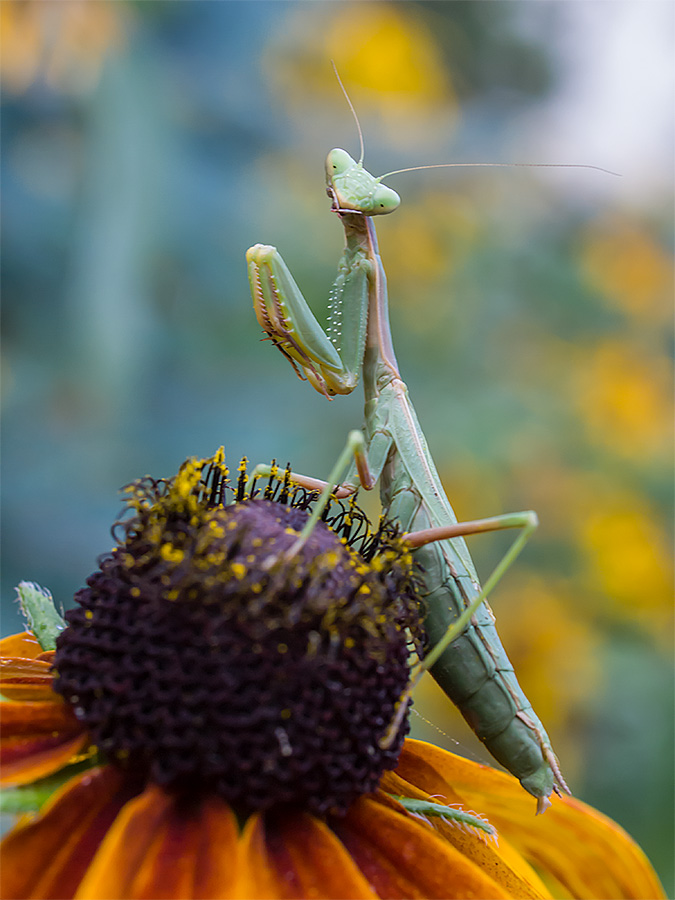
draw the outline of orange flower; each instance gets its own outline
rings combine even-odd
[[[344,816],[329,815],[323,819],[295,807],[281,807],[239,819],[229,804],[213,795],[190,799],[176,795],[112,765],[92,768],[72,778],[48,800],[37,817],[24,817],[2,843],[0,850],[2,896],[9,898],[250,898],[314,897],[335,898],[408,897],[427,898],[548,898],[556,895],[586,898],[665,898],[647,859],[627,834],[607,818],[571,797],[556,798],[544,817],[534,817],[532,801],[515,778],[418,741],[407,740],[396,771],[384,774],[379,791],[356,798]],[[6,781],[20,784],[50,774],[69,761],[64,750],[72,735],[72,721],[66,714],[53,730],[63,752],[42,759],[39,771],[29,750],[24,757],[25,770],[17,763]],[[27,732],[35,717],[30,707],[65,707],[55,693],[50,700],[21,700],[2,705],[15,711],[10,718],[3,709],[3,751],[6,725],[25,722]],[[448,803],[448,818],[421,819],[400,806],[391,795]],[[499,830],[493,839],[450,818],[456,805],[482,811]],[[37,642],[25,633],[0,642],[1,652],[35,650]],[[3,672],[29,661],[4,657]],[[80,733],[78,745],[72,744],[71,763],[88,738]],[[11,692],[11,682],[3,678],[2,693]]]
[[[9,898],[348,898],[403,897],[434,898],[664,897],[643,853],[621,829],[593,810],[569,798],[557,799],[542,821],[516,779],[417,741],[404,741],[405,720],[391,747],[383,748],[377,738],[388,728],[407,680],[407,628],[415,632],[414,571],[394,532],[362,533],[357,550],[336,535],[349,533],[360,512],[353,506],[315,529],[297,552],[298,527],[308,519],[302,494],[289,501],[289,479],[271,479],[264,499],[244,498],[241,476],[235,505],[222,506],[227,475],[221,455],[200,464],[190,460],[170,482],[140,481],[129,487],[132,517],[122,522],[123,538],[87,582],[56,641],[56,652],[46,652],[29,632],[1,641],[0,691],[5,695],[0,740],[9,808],[41,807],[36,815],[22,817],[0,847],[2,895]]]
[[[52,689],[51,663],[55,651],[43,651],[36,638],[28,631],[0,640],[0,693],[11,702],[0,703],[2,730],[0,736],[0,786],[29,784],[58,770],[70,762],[79,760],[89,742],[86,733],[67,704]]]

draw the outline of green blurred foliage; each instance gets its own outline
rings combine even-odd
[[[12,587],[22,578],[44,583],[65,606],[110,543],[109,529],[119,510],[117,488],[141,474],[170,475],[188,455],[207,455],[224,443],[230,460],[292,460],[295,470],[324,476],[362,413],[359,394],[329,402],[301,383],[261,337],[250,307],[244,260],[245,248],[258,241],[276,244],[321,316],[342,240],[323,193],[323,158],[332,145],[358,150],[355,128],[329,64],[334,59],[362,121],[368,167],[376,172],[437,161],[533,161],[524,137],[547,130],[576,67],[574,48],[591,57],[620,30],[622,5],[442,2],[68,3],[3,2],[4,404],[4,634],[17,629]],[[377,227],[390,288],[394,337],[401,366],[452,502],[461,519],[532,507],[540,514],[542,529],[494,599],[497,621],[524,687],[550,731],[575,792],[620,821],[646,848],[668,885],[672,875],[672,711],[671,422],[672,178],[667,168],[650,191],[628,193],[604,174],[571,170],[458,169],[401,176],[402,209]],[[419,692],[417,734],[484,759],[482,748],[430,686]],[[586,156],[584,133],[574,135],[577,158],[539,161],[610,164],[625,135],[619,118],[599,158]],[[472,540],[480,571],[486,574],[504,549],[502,537]],[[635,75],[652,48],[639,45],[628,65]],[[639,119],[639,103],[624,112]]]

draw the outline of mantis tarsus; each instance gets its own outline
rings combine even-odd
[[[548,807],[551,792],[568,791],[545,730],[522,691],[499,638],[485,598],[538,524],[534,512],[517,513],[468,523],[458,523],[444,491],[395,358],[388,317],[386,281],[372,217],[394,211],[400,203],[399,195],[363,168],[363,148],[358,163],[343,149],[330,150],[326,163],[327,193],[345,231],[346,246],[331,293],[329,337],[319,325],[275,247],[257,244],[246,253],[254,305],[259,324],[303,377],[328,398],[335,394],[352,392],[362,374],[365,397],[365,434],[352,434],[348,447],[355,460],[337,495],[346,497],[360,486],[371,490],[379,478],[383,513],[404,531],[422,568],[427,611],[425,626],[430,650],[412,675],[410,689],[401,700],[400,715],[405,713],[412,688],[423,671],[429,670],[495,758],[519,779],[524,788],[536,797],[538,813]],[[462,535],[506,528],[523,529],[482,590]],[[312,488],[320,483],[308,478],[303,481]]]

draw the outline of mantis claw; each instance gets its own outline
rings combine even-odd
[[[358,375],[344,365],[334,344],[326,335],[309,308],[287,267],[275,247],[257,243],[247,251],[249,278],[256,317],[267,338],[271,340],[290,361],[299,377],[308,380],[316,390],[330,400],[337,393],[350,393],[356,385]]]
[[[275,248],[258,244],[246,251],[254,309],[258,322],[265,333],[265,339],[270,339],[289,361],[300,379],[307,380],[321,393],[330,400],[335,392],[330,390],[325,380],[315,364],[316,360],[303,342],[298,330],[289,316],[287,308],[278,285],[278,278],[274,270],[274,264],[283,264]]]

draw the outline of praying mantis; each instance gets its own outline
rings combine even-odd
[[[326,185],[332,208],[345,230],[345,248],[331,292],[328,332],[320,326],[276,248],[258,243],[246,252],[255,314],[264,332],[290,361],[297,373],[327,398],[352,392],[362,377],[365,399],[364,432],[352,432],[346,451],[354,460],[335,496],[348,497],[360,487],[370,491],[379,480],[383,514],[403,531],[421,568],[426,609],[425,629],[430,649],[413,672],[409,688],[400,700],[397,717],[381,740],[385,743],[399,727],[413,688],[424,671],[429,670],[494,757],[536,798],[538,814],[548,808],[551,792],[569,792],[546,731],[523,692],[499,638],[486,597],[521,550],[538,523],[531,510],[458,524],[442,485],[396,360],[389,323],[386,278],[378,247],[373,217],[394,212],[400,204],[400,195],[382,183],[384,178],[407,169],[374,178],[363,166],[363,140],[360,128],[361,156],[357,163],[344,149],[331,149],[326,160]],[[482,589],[463,535],[517,527],[520,533]],[[323,482],[294,475],[294,479],[310,488],[325,486]],[[331,476],[326,491],[336,488],[340,475]]]

